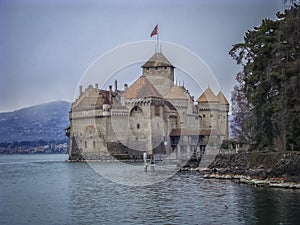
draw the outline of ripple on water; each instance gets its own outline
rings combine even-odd
[[[179,173],[160,182],[147,186],[129,186],[118,184],[98,175],[87,163],[65,163],[63,157],[59,160],[40,156],[38,162],[31,162],[38,158],[28,157],[29,162],[6,164],[0,164],[0,224],[251,224],[256,221],[262,224],[297,224],[300,220],[300,192],[296,190],[285,190],[258,188],[246,185],[240,185],[227,180],[213,180],[204,179],[197,173]],[[11,157],[12,162],[26,161],[26,157],[21,159]],[[112,163],[106,166],[113,171]],[[6,161],[0,155],[0,162]],[[149,174],[154,177],[155,173]]]

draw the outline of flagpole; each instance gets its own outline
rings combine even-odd
[[[158,23],[157,26],[157,51],[159,54],[159,32]]]
[[[158,24],[157,24],[152,32],[150,36],[151,37],[155,35],[157,36],[157,41],[155,51],[157,53],[159,53],[159,35],[158,28]]]

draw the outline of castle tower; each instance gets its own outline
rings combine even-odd
[[[219,126],[218,122],[219,110],[219,100],[209,87],[208,87],[200,97],[196,100],[198,104],[197,108],[198,110],[198,114],[202,121],[200,125],[202,129],[213,129],[218,130]]]
[[[189,124],[187,124],[187,115],[191,113],[189,109],[190,105],[190,97],[186,90],[182,87],[177,85],[174,85],[167,94],[167,95],[164,96],[166,100],[170,101],[176,108],[179,114],[179,127],[181,128],[185,128],[189,127]]]
[[[175,68],[167,59],[162,53],[155,53],[142,67],[143,71],[143,75],[147,77],[147,78],[159,92],[164,97],[173,86],[174,84],[174,68]]]
[[[163,141],[163,137],[166,136],[166,132],[163,119],[163,109],[165,104],[163,97],[146,77],[143,75],[137,79],[123,94],[125,105],[128,109],[130,113],[128,119],[129,124],[128,138],[127,136],[128,141],[127,145],[131,148],[147,151],[148,155],[153,155],[155,148]]]
[[[220,91],[217,96],[217,99],[218,97],[220,103],[219,108],[219,119],[218,124],[219,122],[220,131],[225,134],[225,138],[228,139],[228,117],[229,107],[229,103],[222,92]]]

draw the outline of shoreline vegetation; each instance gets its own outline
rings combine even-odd
[[[258,152],[254,152],[250,153],[219,154],[218,154],[208,168],[200,168],[191,162],[181,169],[181,171],[197,171],[202,174],[205,179],[229,179],[235,182],[260,186],[283,188],[300,189],[300,152],[292,152],[284,153],[268,152],[264,153]]]

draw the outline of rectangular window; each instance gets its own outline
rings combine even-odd
[[[203,118],[205,118],[205,114],[203,114]]]
[[[160,114],[160,107],[159,106],[155,106],[155,116],[158,116],[159,118]]]

